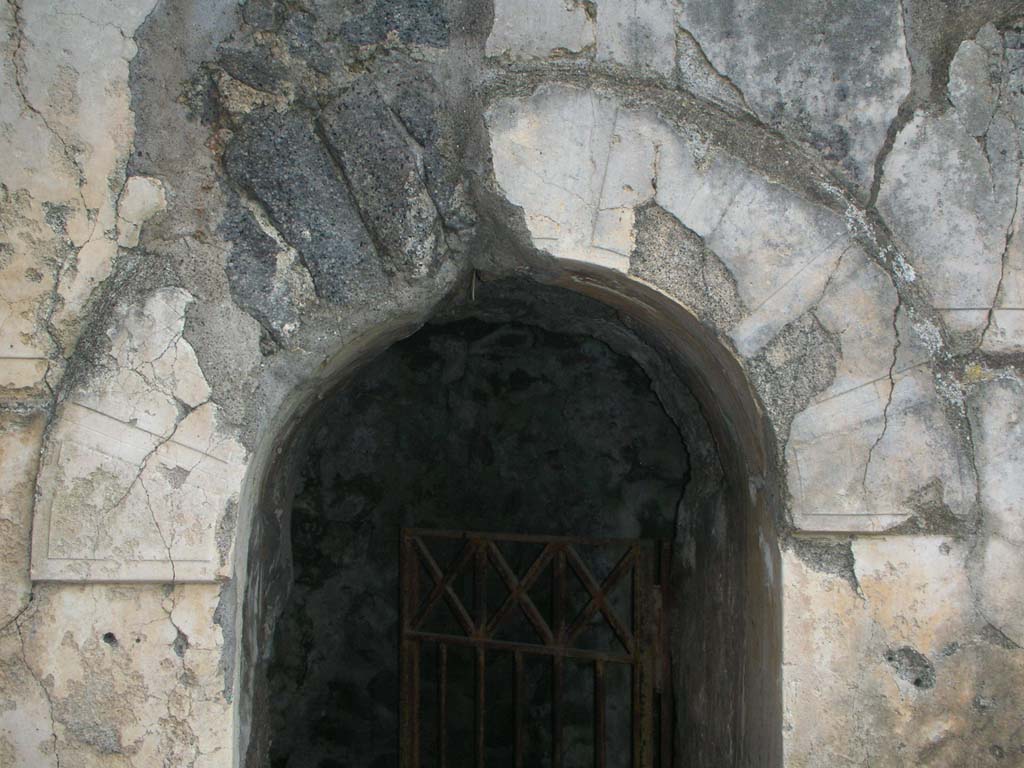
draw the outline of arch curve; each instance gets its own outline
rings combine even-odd
[[[603,267],[563,261],[564,268],[522,280],[488,280],[440,308],[431,318],[406,317],[381,325],[339,350],[286,401],[258,442],[242,492],[235,574],[239,588],[235,685],[236,753],[244,766],[262,764],[267,737],[265,689],[261,681],[272,653],[274,625],[286,599],[291,570],[289,520],[301,450],[325,396],[351,383],[372,360],[432,319],[443,322],[474,316],[496,322],[560,323],[572,315],[583,318],[578,328],[637,358],[630,344],[646,345],[674,378],[693,393],[716,446],[724,480],[720,493],[690,500],[694,507],[677,533],[673,584],[680,610],[693,620],[676,621],[671,638],[677,703],[676,749],[695,765],[781,765],[781,593],[778,533],[782,519],[782,481],[770,424],[737,356],[681,304],[644,282]],[[650,352],[640,366],[651,367]]]

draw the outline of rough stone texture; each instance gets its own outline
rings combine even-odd
[[[237,490],[245,471],[246,452],[225,424],[189,342],[182,337],[186,307],[192,297],[181,289],[161,289],[141,305],[128,306],[107,334],[110,339],[109,362],[99,363],[93,375],[77,387],[63,406],[58,426],[51,432],[41,468],[37,524],[34,530],[34,579],[88,580],[188,581],[209,579],[226,572],[230,557],[217,551],[216,533],[221,520],[237,501]]]
[[[221,689],[219,669],[223,639],[219,628],[208,621],[219,595],[216,585],[165,587],[85,585],[37,588],[31,607],[16,624],[3,629],[4,664],[0,665],[0,744],[10,744],[16,766],[184,765],[211,768],[232,765],[230,753],[231,708]]]
[[[853,571],[860,592],[852,590],[845,574],[832,574],[804,563],[794,551],[783,560],[787,589],[793,600],[786,610],[786,765],[801,767],[835,764],[903,766],[934,765],[1003,766],[1024,760],[1018,721],[1011,715],[1024,674],[1019,648],[1000,641],[977,610],[969,576],[970,550],[961,542],[939,536],[855,539],[852,548]],[[997,667],[1000,673],[990,676],[982,670]]]
[[[133,133],[127,85],[128,63],[136,50],[131,35],[152,7],[153,1],[117,3],[96,2],[73,8],[42,3],[5,4],[0,13],[5,47],[0,78],[5,96],[0,114],[8,156],[19,161],[5,164],[2,189],[7,256],[0,263],[4,270],[0,350],[19,368],[18,379],[26,386],[37,385],[48,366],[35,364],[55,351],[67,355],[77,339],[77,323],[94,287],[109,275],[116,250],[117,208]]]
[[[511,201],[522,205],[534,245],[562,258],[627,269],[654,281],[729,336],[737,351],[748,359],[786,449],[794,520],[807,529],[841,530],[854,526],[869,532],[902,523],[912,514],[914,493],[936,482],[942,483],[944,503],[960,518],[968,516],[973,484],[968,460],[962,456],[931,377],[917,369],[929,353],[903,318],[902,334],[896,325],[896,299],[890,283],[857,243],[849,220],[755,174],[745,163],[707,143],[682,136],[653,114],[624,108],[605,95],[576,88],[542,86],[527,99],[499,101],[487,115],[493,136],[496,180]],[[657,272],[651,270],[650,238],[636,214],[654,203],[679,223],[721,267],[710,290],[671,276],[666,267],[686,270],[686,249],[660,253]],[[803,325],[817,332],[784,334]],[[581,126],[579,132],[565,132],[567,121]],[[851,310],[864,319],[850,323]]]
[[[28,601],[31,589],[27,568],[32,524],[34,481],[38,468],[38,458],[45,422],[44,413],[2,412],[0,416],[0,507],[0,526],[3,532],[0,538],[0,626],[6,627]]]
[[[653,74],[668,78],[673,75],[676,63],[675,3],[671,0],[639,0],[631,4],[626,2],[608,2],[597,4],[596,61],[617,63],[646,74]]]
[[[1015,292],[1016,273],[1009,252],[1022,183],[1022,131],[1024,127],[1024,100],[1015,32],[1001,34],[991,24],[979,31],[975,40],[963,42],[949,68],[949,108],[938,114],[920,109],[898,135],[886,161],[878,198],[879,208],[906,246],[911,261],[931,292],[936,307],[944,314],[953,331],[969,334],[975,344],[984,340],[997,306],[1003,325],[992,342],[1000,347],[1017,344],[1011,330],[1018,298]],[[1009,293],[1003,290],[1009,277]]]
[[[765,4],[750,0],[724,5],[714,0],[682,3],[680,23],[698,43],[715,70],[734,83],[758,118],[809,144],[842,169],[847,177],[864,191],[871,185],[875,160],[884,143],[887,130],[910,86],[910,62],[906,53],[901,6],[896,2],[818,0],[797,4]]]
[[[586,3],[573,0],[541,0],[535,3],[528,0],[495,3],[493,28],[487,40],[486,51],[488,56],[507,56],[512,58],[537,57],[565,54],[578,54],[594,47],[596,35],[593,13]]]
[[[687,599],[702,615],[673,636],[689,660],[677,678],[692,765],[761,764],[793,766],[1023,764],[1020,492],[1024,265],[1020,241],[1022,12],[1018,1],[761,4],[519,0],[336,1],[12,0],[0,5],[0,585],[0,765],[84,766],[260,764],[266,754],[252,726],[266,702],[259,676],[289,584],[286,514],[294,457],[281,453],[299,416],[364,358],[413,331],[438,311],[496,300],[481,287],[502,274],[553,282],[610,302],[596,323],[627,352],[642,336],[694,393],[716,434],[732,496],[703,496],[678,558]],[[574,327],[577,303],[533,289]],[[785,721],[778,720],[779,643],[784,644]],[[744,476],[742,456],[764,449],[759,471]],[[261,483],[277,471],[287,481],[263,499]],[[664,404],[682,389],[670,382],[657,390]],[[786,560],[779,592],[779,540]]]
[[[1018,647],[1024,647],[1024,560],[1021,549],[1024,544],[1024,481],[1019,470],[1024,457],[1024,383],[1018,375],[990,376],[973,387],[970,401],[972,422],[979,464],[980,497],[985,513],[982,535],[979,545],[981,556],[974,564],[973,575],[981,612],[1006,639]]]

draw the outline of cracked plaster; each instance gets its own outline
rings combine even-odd
[[[949,68],[948,104],[944,110],[919,109],[900,131],[885,164],[877,202],[930,291],[935,305],[953,332],[968,336],[973,344],[995,351],[1011,351],[1021,344],[1015,336],[1019,276],[1013,234],[1018,225],[1020,189],[1024,176],[1021,137],[1024,129],[1019,34],[998,32],[993,25],[986,25],[973,40],[963,41]]]

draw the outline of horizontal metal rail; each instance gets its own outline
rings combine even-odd
[[[623,665],[631,669],[628,702],[631,736],[631,767],[646,768],[670,768],[672,703],[667,623],[664,619],[671,553],[668,543],[639,539],[617,539],[431,530],[410,527],[401,532],[401,768],[420,768],[423,707],[420,675],[422,648],[426,643],[437,648],[436,694],[432,705],[436,728],[437,765],[446,768],[449,762],[451,646],[473,649],[473,765],[483,768],[487,754],[487,697],[512,691],[514,756],[515,766],[521,768],[525,760],[526,700],[530,694],[525,673],[526,657],[548,658],[551,668],[551,767],[563,767],[567,660],[590,665],[593,683],[593,751],[595,768],[606,768],[608,761],[608,665]],[[539,642],[526,642],[495,637],[518,605]],[[578,640],[595,621],[603,621],[623,651],[579,647]],[[487,683],[488,655],[507,654],[513,661],[512,678],[494,694]],[[580,554],[581,547],[621,551],[607,576],[599,580]],[[517,573],[501,550],[501,544],[539,544],[541,549],[523,573]],[[433,631],[425,625],[441,603],[447,605],[460,631]],[[493,572],[508,592],[492,615],[488,615],[487,579]],[[443,566],[429,544],[437,539],[464,542],[449,564]],[[612,590],[627,580],[631,612],[623,619],[613,605]],[[550,578],[550,617],[545,617],[529,593]],[[459,579],[471,581],[472,597],[468,606],[453,587]],[[584,606],[571,616],[569,592],[574,589]],[[421,568],[432,582],[424,597],[420,590]],[[570,573],[579,580],[570,588]]]

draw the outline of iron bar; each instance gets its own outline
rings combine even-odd
[[[554,631],[555,637],[560,644],[565,644],[566,634],[565,614],[566,610],[566,545],[560,545],[557,550],[553,570],[552,599]]]
[[[411,543],[403,538],[402,544],[403,554],[400,570],[401,593],[399,599],[403,635],[400,647],[400,664],[403,694],[403,705],[401,711],[402,738],[400,742],[400,761],[402,768],[419,768],[419,721],[420,717],[419,694],[419,666],[418,661],[419,641],[409,634],[413,606],[418,599],[418,569]]]
[[[476,729],[476,768],[485,768],[485,735],[486,721],[485,698],[486,666],[486,650],[482,647],[478,647],[476,653],[476,704],[475,709]]]
[[[592,574],[575,551],[570,549],[570,562],[590,595],[590,600],[568,631],[568,642],[574,641],[585,629],[590,619],[599,609],[609,623],[621,643],[628,653],[633,654],[635,632],[630,632],[607,603],[607,596],[617,583],[634,568],[639,554],[638,549],[635,545],[627,551],[602,583],[598,585]]]
[[[545,547],[520,581],[495,544],[490,541],[489,546],[491,560],[509,591],[509,595],[491,619],[485,633],[487,637],[491,636],[515,604],[519,604],[529,620],[546,644],[551,645],[555,642],[552,631],[528,594],[529,589],[541,574],[556,552],[551,545]]]
[[[514,654],[515,680],[514,685],[514,727],[515,731],[514,738],[514,750],[515,768],[523,768],[523,733],[524,723],[523,712],[525,704],[525,676],[523,655],[522,651],[516,650]]]
[[[467,542],[455,566],[447,574],[443,573],[420,537],[412,537],[411,540],[422,561],[434,580],[435,584],[421,610],[413,621],[413,628],[420,627],[442,595],[452,609],[467,635],[472,634],[474,629],[472,620],[451,586],[454,581],[471,560],[476,548],[472,542]]]
[[[659,715],[660,749],[659,755],[661,768],[670,768],[673,764],[674,714],[673,710],[674,700],[671,655],[670,619],[672,607],[671,577],[672,555],[672,543],[662,542],[659,560],[659,592],[660,596],[659,627],[660,641],[658,647],[658,658],[656,663],[660,663],[660,710]]]
[[[605,662],[597,659],[594,663],[594,760],[595,768],[607,768],[607,737],[606,732],[607,728],[606,721],[607,714],[606,697]]]
[[[474,610],[476,625],[475,636],[480,637],[485,636],[487,624],[486,597],[486,571],[488,555],[485,543],[479,540],[472,540],[475,548],[474,579]]]
[[[410,631],[407,636],[420,641],[435,642],[443,642],[450,645],[481,647],[488,650],[512,652],[516,651],[550,657],[568,657],[586,660],[602,660],[609,662],[628,664],[634,664],[634,657],[629,655],[558,646],[548,646],[483,638],[477,638],[420,631]]]
[[[552,658],[552,768],[562,768],[564,746],[563,741],[563,705],[564,671],[563,657],[556,656]]]
[[[448,692],[447,688],[448,676],[448,651],[446,643],[438,643],[438,709],[437,720],[438,758],[439,768],[447,768],[447,748],[448,744],[447,731]]]

